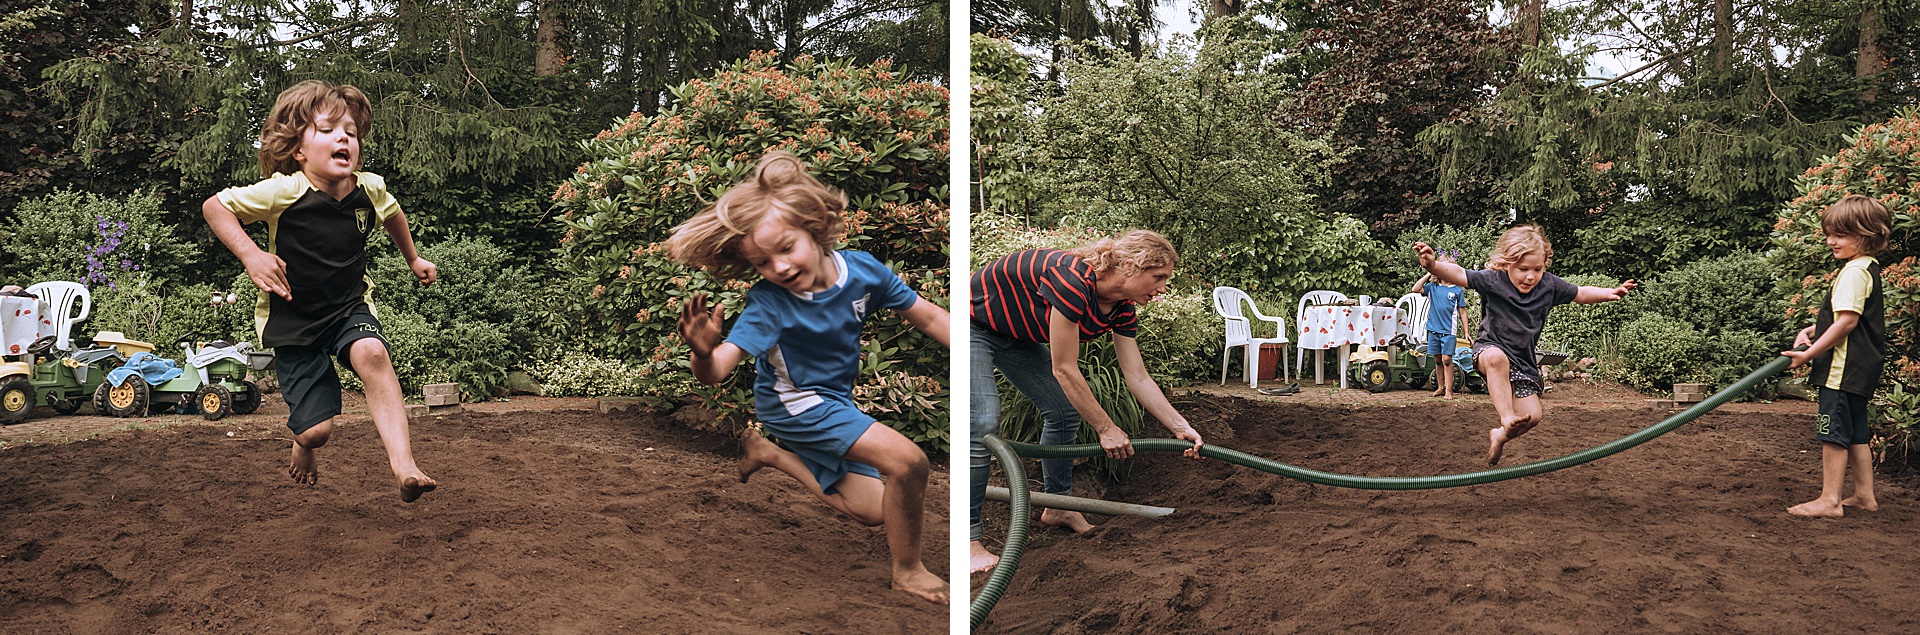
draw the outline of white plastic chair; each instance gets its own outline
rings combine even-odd
[[[91,304],[90,291],[80,283],[64,281],[49,281],[38,283],[26,288],[26,292],[47,303],[49,313],[46,317],[51,319],[56,338],[55,351],[73,351],[71,329],[73,324],[85,319],[90,315]],[[74,314],[72,310],[76,299],[80,305],[78,314]]]
[[[1257,388],[1259,361],[1263,344],[1286,344],[1290,342],[1286,335],[1286,328],[1281,318],[1267,316],[1261,313],[1248,294],[1235,287],[1215,287],[1212,298],[1214,310],[1225,319],[1225,344],[1223,348],[1221,384],[1225,383],[1230,349],[1236,346],[1244,346],[1245,375],[1250,387]],[[1276,336],[1269,338],[1254,337],[1251,328],[1252,319],[1273,324]],[[1280,353],[1279,364],[1283,380],[1286,379],[1283,349]],[[1243,301],[1253,317],[1248,318],[1241,310]]]
[[[1426,340],[1425,333],[1425,326],[1430,308],[1430,301],[1424,294],[1407,294],[1397,300],[1395,306],[1398,316],[1398,322],[1401,329],[1400,333],[1416,346],[1423,346]]]
[[[1298,304],[1296,311],[1296,325],[1304,324],[1304,309],[1311,305],[1318,305],[1333,304],[1348,301],[1348,297],[1338,292],[1323,290],[1316,290],[1305,293]],[[1301,372],[1305,350],[1296,346],[1296,362],[1295,375],[1304,377]],[[1324,350],[1316,350],[1316,364],[1324,362]]]

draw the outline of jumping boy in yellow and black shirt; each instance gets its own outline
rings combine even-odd
[[[398,380],[372,307],[372,282],[367,273],[366,243],[374,227],[383,226],[417,278],[426,285],[437,279],[436,265],[418,256],[404,215],[378,175],[361,172],[361,138],[371,122],[370,103],[358,88],[307,80],[281,93],[260,134],[259,162],[266,179],[253,185],[226,189],[203,203],[203,214],[216,236],[242,261],[251,280],[260,288],[254,316],[262,345],[275,350],[277,375],[290,411],[288,426],[295,434],[289,473],[296,482],[312,485],[318,481],[314,450],[327,443],[341,409],[341,386],[333,364],[335,359],[361,377],[373,419],[406,503],[438,486],[414,464]],[[248,222],[268,223],[268,247],[263,252],[241,227]]]
[[[1871,511],[1877,510],[1872,477],[1871,431],[1868,419],[1868,403],[1881,378],[1887,347],[1880,265],[1873,256],[1886,250],[1891,230],[1890,212],[1881,202],[1869,197],[1850,194],[1823,212],[1822,226],[1831,255],[1844,263],[1814,325],[1801,330],[1794,344],[1806,349],[1781,352],[1793,360],[1790,369],[1812,362],[1808,383],[1819,389],[1819,411],[1814,432],[1822,448],[1822,485],[1820,497],[1788,509],[1791,515],[1840,518],[1848,505]],[[1842,499],[1841,492],[1850,462],[1854,473],[1854,496]]]

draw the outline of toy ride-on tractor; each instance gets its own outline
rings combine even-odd
[[[1403,335],[1396,335],[1386,349],[1365,348],[1352,353],[1350,359],[1351,379],[1373,393],[1379,393],[1387,390],[1395,383],[1403,383],[1412,389],[1421,389],[1436,367],[1435,358],[1425,354],[1421,347],[1415,346]]]
[[[219,420],[229,414],[251,414],[262,404],[263,392],[256,383],[247,379],[248,370],[264,371],[272,364],[271,352],[255,351],[249,343],[217,341],[194,344],[197,334],[188,333],[175,342],[186,354],[187,364],[179,375],[151,385],[141,373],[134,371],[117,384],[109,382],[97,389],[96,404],[103,413],[123,417],[138,416],[145,413],[155,404],[179,405],[185,403],[208,420]],[[159,363],[171,364],[171,359]]]
[[[150,345],[126,340],[113,332],[102,332],[88,345],[64,354],[53,350],[57,336],[47,336],[35,341],[21,361],[0,363],[0,423],[14,423],[24,420],[35,407],[46,406],[63,415],[75,413],[98,389],[109,372],[125,363],[130,355],[141,350],[137,345],[151,349]]]
[[[1477,370],[1477,366],[1474,362],[1471,344],[1462,344],[1452,358],[1456,367],[1454,374],[1455,381],[1454,392],[1487,393],[1486,378]],[[1536,369],[1542,369],[1562,363],[1569,357],[1569,353],[1552,351],[1536,351]],[[1544,390],[1549,386],[1542,386]]]

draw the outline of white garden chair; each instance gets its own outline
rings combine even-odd
[[[1398,316],[1397,320],[1400,327],[1400,334],[1405,336],[1415,346],[1425,346],[1425,326],[1430,308],[1430,301],[1424,294],[1407,294],[1397,300],[1395,306]]]
[[[1286,344],[1290,342],[1282,319],[1263,315],[1246,292],[1235,287],[1215,287],[1212,298],[1214,310],[1225,319],[1225,344],[1223,348],[1221,384],[1225,384],[1230,349],[1236,346],[1244,347],[1243,355],[1246,378],[1250,387],[1257,388],[1261,347],[1265,344]],[[1273,324],[1276,336],[1269,338],[1253,337],[1251,322],[1255,320]],[[1278,364],[1284,381],[1286,377],[1283,347]],[[1242,312],[1243,303],[1250,312],[1251,318]]]
[[[91,303],[89,290],[80,283],[64,281],[49,281],[35,284],[24,290],[47,303],[49,314],[43,317],[52,320],[53,333],[56,337],[54,348],[58,351],[72,351],[71,325],[86,319],[90,315]],[[72,311],[76,300],[80,305],[78,313]]]
[[[1298,304],[1296,311],[1296,325],[1305,324],[1304,311],[1308,306],[1315,305],[1335,304],[1347,301],[1348,297],[1338,292],[1325,290],[1316,290],[1305,293]],[[1295,375],[1304,377],[1301,372],[1305,350],[1296,346],[1296,362]],[[1316,350],[1316,364],[1324,364],[1324,350]]]

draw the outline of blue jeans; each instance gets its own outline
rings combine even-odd
[[[1000,420],[1000,399],[994,375],[995,368],[1039,409],[1045,421],[1040,442],[1047,445],[1072,444],[1083,419],[1067,398],[1052,372],[1050,349],[1043,344],[1022,341],[994,333],[970,321],[970,465],[971,471],[970,540],[982,538],[981,513],[991,457],[981,442],[983,436],[998,431]],[[1041,461],[1045,493],[1071,493],[1072,459],[1046,459]]]

